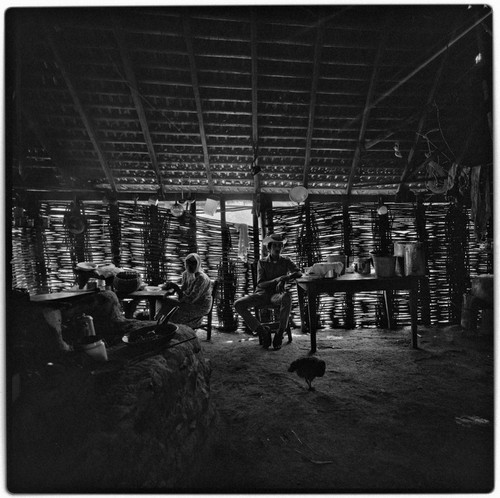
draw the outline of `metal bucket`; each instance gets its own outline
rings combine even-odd
[[[375,271],[377,277],[391,277],[395,276],[395,267],[396,259],[393,255],[387,256],[372,255],[372,259]]]

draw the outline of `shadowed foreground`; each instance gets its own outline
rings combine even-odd
[[[292,344],[284,344],[280,351],[262,350],[257,339],[244,334],[214,333],[210,343],[206,342],[204,332],[199,333],[204,354],[212,363],[211,394],[219,412],[219,420],[214,430],[214,442],[209,455],[205,455],[185,486],[192,490],[246,492],[256,491],[327,492],[349,491],[486,492],[493,488],[493,341],[491,336],[468,337],[458,326],[441,329],[419,327],[419,350],[411,348],[410,331],[408,327],[395,331],[375,329],[341,330],[319,330],[317,356],[326,362],[325,376],[313,380],[314,391],[309,391],[305,380],[287,371],[291,362],[309,352],[309,335],[295,334]]]

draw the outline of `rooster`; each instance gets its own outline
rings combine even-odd
[[[288,370],[290,372],[296,371],[299,377],[301,377],[305,379],[309,387],[309,391],[313,391],[312,382],[315,377],[321,377],[324,375],[326,367],[325,361],[315,357],[302,357],[292,362]]]

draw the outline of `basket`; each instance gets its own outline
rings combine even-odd
[[[113,285],[115,292],[124,294],[133,292],[137,290],[141,285],[141,277],[137,272],[133,271],[126,271],[118,273],[115,277],[113,281]]]

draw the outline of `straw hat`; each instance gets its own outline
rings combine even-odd
[[[275,234],[271,233],[264,238],[262,242],[263,245],[266,246],[270,243],[273,242],[279,242],[283,244],[284,245],[286,244],[287,240],[285,236],[281,234]]]

